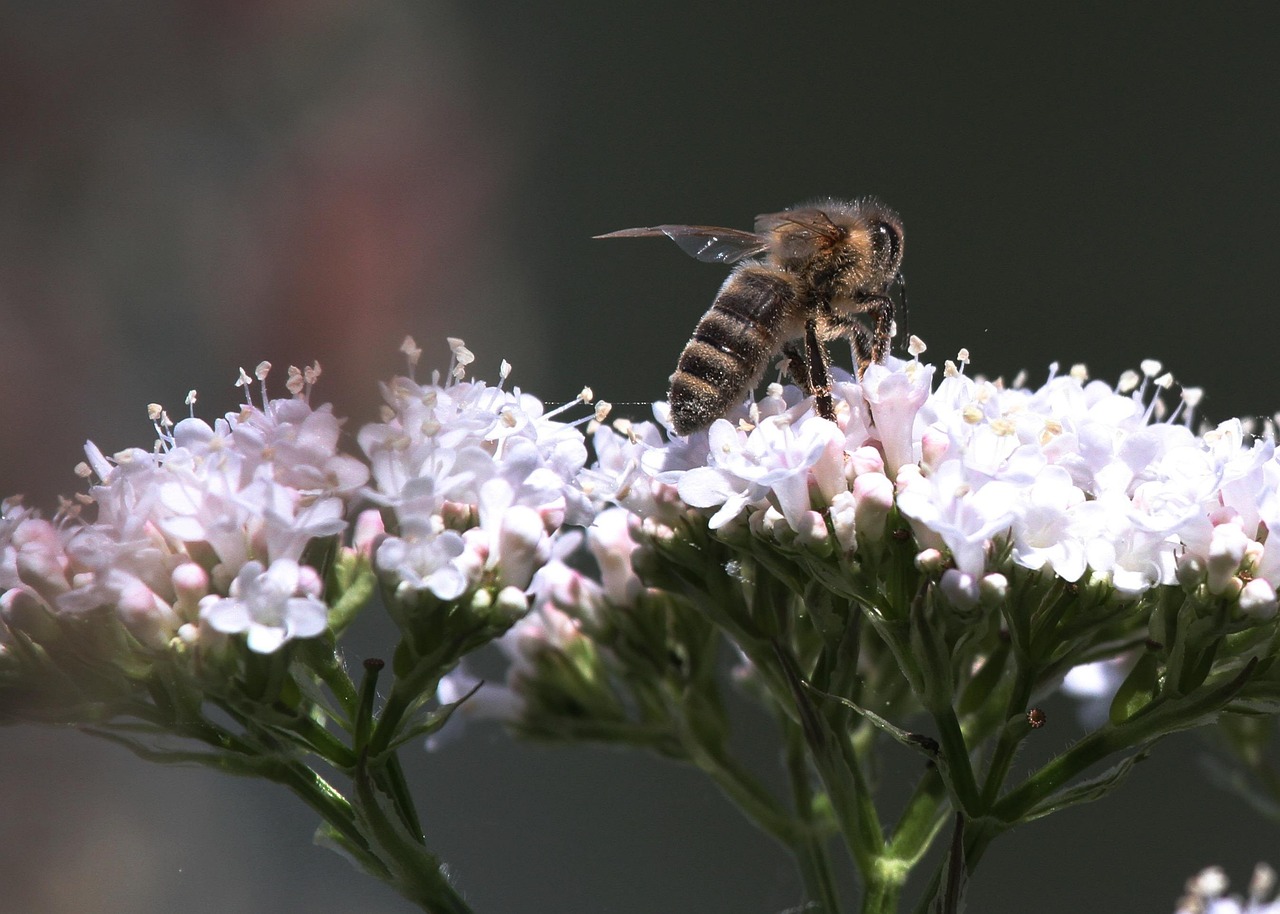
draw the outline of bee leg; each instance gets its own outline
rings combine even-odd
[[[869,296],[863,303],[863,311],[871,315],[873,322],[871,356],[873,361],[879,363],[884,361],[889,349],[894,317],[894,304],[888,296],[879,296]]]
[[[803,391],[806,397],[812,395],[804,347],[794,340],[784,345],[781,350],[786,360],[786,372],[791,378]]]
[[[810,318],[805,325],[805,350],[808,367],[808,382],[809,392],[814,396],[816,411],[819,416],[834,422],[836,417],[831,392],[831,380],[829,370],[829,356],[825,346],[819,338],[816,321]]]
[[[857,313],[869,315],[873,323],[870,330],[852,316],[828,316],[828,325],[842,334],[850,336],[860,378],[869,364],[883,362],[889,350],[894,317],[894,304],[888,296],[878,295],[864,297],[857,300]]]

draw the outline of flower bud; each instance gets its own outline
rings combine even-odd
[[[527,596],[520,588],[513,586],[506,586],[498,593],[492,608],[504,618],[514,622],[524,616],[528,611],[529,605]]]
[[[52,604],[57,597],[70,589],[66,575],[69,560],[60,542],[57,529],[49,522],[36,518],[28,518],[20,523],[12,535],[11,544],[16,550],[16,569],[20,580],[48,603]]]
[[[848,455],[849,469],[853,478],[868,473],[884,473],[884,462],[883,457],[878,449],[869,445],[865,445],[856,449],[853,453]]]
[[[523,505],[513,505],[503,513],[498,535],[498,564],[503,582],[523,590],[529,583],[537,566],[545,560],[545,548],[546,534],[542,519],[534,509]]]
[[[949,436],[937,429],[931,428],[925,431],[921,440],[922,455],[920,463],[921,467],[927,470],[932,470],[938,466],[946,456],[950,447],[950,441]]]
[[[1182,587],[1189,591],[1199,586],[1204,580],[1206,572],[1206,562],[1198,556],[1187,552],[1178,560],[1175,572],[1177,580]]]
[[[750,529],[756,535],[762,538],[779,542],[788,542],[793,538],[794,533],[786,522],[785,518],[779,510],[771,505],[762,510],[758,510],[752,513],[749,522]]]
[[[810,510],[801,514],[798,520],[798,526],[796,530],[796,540],[797,544],[809,549],[826,553],[830,551],[830,543],[825,518],[818,512]]]
[[[208,594],[209,580],[207,572],[195,562],[184,562],[175,568],[171,574],[171,579],[176,597],[173,610],[184,620],[193,620],[197,618],[199,609],[199,601]]]
[[[352,544],[355,549],[367,558],[372,559],[375,550],[378,542],[386,533],[384,522],[380,511],[371,509],[360,512],[355,521]]]
[[[53,644],[59,637],[59,628],[56,618],[47,605],[33,592],[22,587],[15,587],[0,595],[0,618],[9,629],[22,632],[34,642],[44,645]]]
[[[1209,592],[1215,595],[1221,595],[1227,590],[1230,580],[1236,573],[1244,556],[1249,539],[1238,526],[1228,523],[1214,527],[1210,544],[1207,568],[1207,583]]]
[[[146,646],[159,649],[165,647],[182,623],[171,607],[140,580],[131,577],[118,588],[116,611],[119,618],[133,636]]]
[[[963,610],[972,608],[978,604],[980,593],[980,582],[974,576],[952,568],[944,572],[939,585],[946,598],[957,608]]]
[[[894,485],[886,475],[878,473],[868,473],[857,477],[852,490],[855,503],[855,524],[860,534],[870,539],[882,539],[889,512],[893,506]]]
[[[914,562],[916,568],[929,577],[935,578],[944,571],[946,564],[946,558],[940,550],[933,548],[926,548],[916,555]]]
[[[603,511],[587,531],[588,546],[601,569],[601,583],[608,601],[620,606],[630,605],[643,588],[632,567],[631,556],[638,546],[631,535],[629,524],[630,514],[624,509],[616,508]]]
[[[1003,574],[997,573],[992,573],[983,576],[980,586],[980,602],[986,606],[997,606],[1003,603],[1007,597],[1009,588],[1009,582]]]
[[[1239,599],[1239,605],[1242,612],[1247,615],[1260,621],[1267,621],[1276,615],[1278,603],[1276,592],[1270,583],[1264,579],[1257,578],[1244,585],[1240,592]]]
[[[851,492],[843,492],[837,494],[832,500],[829,510],[833,532],[842,550],[846,552],[852,552],[856,550],[856,504]]]

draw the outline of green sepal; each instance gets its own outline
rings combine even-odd
[[[1153,651],[1144,651],[1133,668],[1117,690],[1110,707],[1109,717],[1112,724],[1119,724],[1129,719],[1151,703],[1159,693],[1161,668],[1159,657]]]

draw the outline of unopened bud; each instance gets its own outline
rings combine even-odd
[[[893,506],[894,484],[882,473],[866,473],[855,478],[852,490],[855,503],[855,524],[860,534],[869,539],[879,539],[883,537],[888,515]]]
[[[813,550],[830,550],[830,543],[825,518],[818,512],[810,510],[802,513],[797,520],[796,535],[797,544]]]
[[[1255,578],[1243,586],[1239,595],[1239,605],[1242,612],[1251,617],[1260,621],[1267,621],[1276,615],[1278,603],[1276,592],[1269,582],[1261,578]]]
[[[983,577],[980,587],[980,599],[983,604],[989,606],[997,606],[1003,604],[1008,595],[1009,583],[1006,577],[999,573],[992,573]]]
[[[520,588],[513,586],[506,586],[498,593],[493,605],[494,609],[507,618],[514,620],[521,618],[528,612],[529,605],[527,596]]]
[[[1228,587],[1230,580],[1236,573],[1243,559],[1248,542],[1248,538],[1236,524],[1226,523],[1214,527],[1210,544],[1207,568],[1207,582],[1210,593],[1221,596]]]
[[[1177,562],[1175,573],[1178,582],[1185,590],[1192,590],[1200,585],[1204,580],[1206,572],[1206,566],[1204,560],[1198,556],[1189,553],[1183,555]]]
[[[946,598],[957,608],[963,610],[972,608],[978,604],[980,583],[974,576],[952,568],[943,573],[939,586]]]
[[[534,509],[524,505],[513,505],[503,513],[498,536],[498,564],[503,582],[521,589],[527,587],[537,566],[544,561],[546,535],[541,517]]]
[[[914,562],[916,568],[929,577],[936,577],[942,573],[946,566],[946,558],[940,550],[933,548],[927,548],[916,555]]]

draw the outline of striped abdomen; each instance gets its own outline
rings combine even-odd
[[[690,341],[680,356],[669,393],[672,422],[677,433],[685,435],[708,426],[740,401],[746,392],[758,379],[769,359],[786,340],[780,339],[786,317],[796,295],[794,280],[790,275],[755,264],[741,266],[732,273],[718,294],[712,306],[700,320]]]

